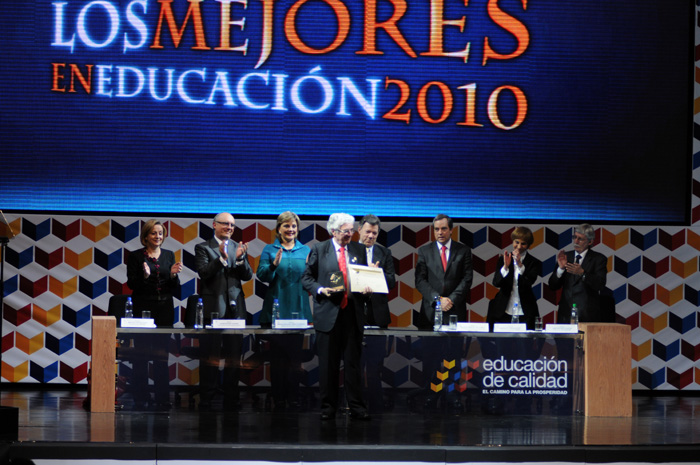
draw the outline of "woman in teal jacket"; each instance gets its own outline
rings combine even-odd
[[[273,243],[264,247],[256,274],[259,280],[269,284],[263,305],[259,321],[262,326],[269,326],[272,321],[272,306],[274,299],[278,299],[281,319],[290,319],[293,312],[299,312],[299,317],[311,322],[312,318],[308,294],[301,285],[301,277],[304,271],[310,248],[297,241],[300,219],[295,213],[288,211],[279,215],[277,219],[276,230],[277,237]]]
[[[301,280],[310,248],[297,241],[300,223],[299,217],[295,213],[288,211],[278,215],[276,226],[276,238],[273,244],[264,246],[256,274],[258,280],[269,284],[265,297],[259,320],[261,326],[270,328],[272,321],[272,307],[274,299],[278,299],[281,319],[290,319],[295,312],[299,314],[299,318],[311,323],[312,317],[308,294],[302,287]],[[275,410],[283,410],[287,408],[298,408],[299,402],[298,395],[302,372],[303,334],[288,334],[284,335],[271,335],[267,338],[270,343],[270,365],[271,387]]]

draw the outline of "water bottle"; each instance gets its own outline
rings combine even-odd
[[[512,312],[511,324],[518,324],[519,322],[519,318],[518,303],[516,302],[513,307]]]
[[[125,305],[124,318],[132,318],[134,317],[133,312],[133,305],[131,297],[128,297]]]
[[[442,325],[443,317],[443,313],[441,305],[440,297],[436,297],[434,307],[434,331],[439,331]]]
[[[272,305],[272,327],[275,328],[278,320],[280,319],[280,308],[278,299],[275,298]]]
[[[194,327],[200,329],[204,328],[204,313],[203,302],[201,298],[199,298],[196,306],[195,323]]]
[[[578,325],[579,321],[579,317],[577,308],[576,304],[573,304],[571,310],[571,318],[570,323],[573,324]]]

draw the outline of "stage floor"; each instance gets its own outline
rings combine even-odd
[[[265,408],[264,397],[247,395],[243,400],[241,412],[200,412],[184,399],[167,412],[137,411],[126,403],[123,409],[113,414],[87,412],[82,405],[87,392],[79,390],[8,390],[4,385],[0,405],[19,408],[18,441],[9,445],[13,451],[59,451],[61,447],[76,451],[98,450],[93,447],[133,445],[135,450],[150,451],[157,445],[161,459],[166,453],[179,458],[220,459],[234,448],[241,458],[257,450],[256,460],[294,461],[297,456],[309,461],[310,452],[319,460],[363,460],[358,454],[370,451],[392,451],[391,461],[431,460],[431,452],[461,451],[469,454],[469,462],[487,452],[490,462],[495,451],[511,451],[517,454],[514,461],[532,461],[518,450],[547,451],[548,461],[553,459],[552,451],[559,451],[563,458],[571,458],[567,452],[587,450],[586,461],[590,461],[591,453],[607,451],[607,461],[632,461],[631,451],[650,461],[657,454],[665,461],[689,461],[673,455],[689,449],[695,451],[694,462],[700,460],[700,397],[634,396],[634,415],[629,418],[599,418],[581,416],[515,415],[497,415],[480,412],[468,412],[458,415],[443,411],[417,411],[405,405],[395,405],[390,410],[374,415],[369,422],[355,421],[340,413],[334,421],[322,422],[316,408],[305,412],[273,412]],[[628,451],[615,460],[610,450]],[[377,456],[372,460],[380,461],[388,459]]]

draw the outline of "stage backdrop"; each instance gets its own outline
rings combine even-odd
[[[126,286],[125,251],[141,248],[138,238],[142,217],[16,215],[8,217],[18,236],[9,243],[6,267],[2,371],[4,381],[27,383],[85,383],[87,373],[91,338],[90,315],[105,315],[110,295],[130,292]],[[596,250],[608,257],[607,295],[615,300],[617,321],[632,326],[632,358],[630,367],[635,389],[700,390],[700,331],[696,310],[700,302],[700,274],[699,269],[700,227],[644,227],[608,226],[596,229]],[[389,296],[393,327],[411,327],[420,305],[420,295],[413,285],[417,248],[431,240],[430,223],[386,223],[379,240],[392,249],[399,283]],[[470,321],[484,321],[489,300],[498,291],[491,284],[498,254],[510,244],[511,225],[457,224],[453,238],[473,247],[474,280],[469,299]],[[194,268],[194,245],[212,236],[212,219],[163,218],[170,234],[163,247],[173,250],[186,267],[181,275],[182,289],[177,301],[181,320],[186,298],[197,291],[197,277]],[[554,322],[558,295],[547,287],[547,279],[556,267],[555,254],[561,248],[571,249],[572,228],[560,225],[531,225],[536,237],[530,253],[543,262],[543,272],[534,289],[545,324]],[[263,247],[274,240],[274,220],[237,220],[236,239],[249,243],[249,260],[255,270]],[[411,387],[421,376],[422,366],[413,359],[411,347],[397,344],[387,362],[397,387]],[[190,384],[198,381],[198,364],[178,355],[174,344],[170,361],[173,384]],[[254,279],[244,284],[248,308],[256,321],[266,286]],[[303,221],[299,240],[310,245],[328,237],[324,222]],[[264,366],[244,381],[251,385],[267,385],[268,374]],[[307,365],[308,379],[313,385],[315,366]]]
[[[687,224],[692,110],[693,4],[689,1],[625,0],[54,0],[3,0],[0,82],[2,174],[0,179],[4,208],[35,211],[152,212],[196,214],[220,210],[222,198],[238,214],[266,215],[290,209],[300,214],[327,214],[331,209],[398,217],[431,217],[439,210],[461,218],[508,218],[544,221],[589,219],[617,224]]]

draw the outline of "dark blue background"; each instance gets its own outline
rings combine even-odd
[[[209,0],[202,2],[209,51],[193,51],[193,25],[189,25],[179,49],[174,48],[168,32],[162,36],[163,50],[143,49],[123,53],[123,32],[135,33],[124,21],[127,1],[113,1],[123,18],[118,40],[104,49],[90,49],[77,42],[74,51],[53,46],[54,8],[51,1],[2,0],[0,86],[0,138],[4,173],[0,181],[3,209],[207,213],[228,210],[240,214],[276,214],[284,210],[323,215],[336,211],[420,218],[444,212],[456,217],[668,223],[686,222],[689,209],[690,131],[692,93],[692,1],[532,0],[524,12],[519,0],[500,0],[499,5],[526,25],[532,38],[528,50],[519,58],[482,64],[484,36],[488,35],[495,49],[507,54],[516,47],[512,36],[488,19],[485,0],[446,1],[446,18],[467,17],[464,33],[452,27],[445,28],[445,50],[456,51],[471,43],[470,61],[421,56],[428,48],[429,2],[409,0],[409,9],[398,25],[419,57],[411,59],[381,30],[377,32],[379,56],[356,55],[362,47],[364,5],[357,1],[346,1],[352,20],[349,38],[337,51],[324,55],[303,55],[291,47],[284,36],[283,21],[292,1],[276,2],[273,52],[259,70],[261,2],[250,0],[247,10],[233,3],[234,17],[246,17],[245,32],[232,27],[233,46],[249,38],[248,55],[213,50],[219,45],[219,3]],[[153,100],[145,91],[137,98],[97,96],[96,68],[92,94],[51,92],[52,63],[99,64],[142,68],[207,69],[207,83],[200,89],[204,97],[210,92],[216,71],[227,71],[234,91],[239,77],[252,71],[288,74],[287,88],[317,65],[333,86],[336,98],[327,113],[305,115],[294,108],[287,95],[287,112],[225,107],[220,93],[216,105],[191,105],[174,96],[164,103]],[[529,107],[524,123],[512,132],[495,128],[487,119],[487,99],[495,88],[505,85],[517,86],[527,95]],[[428,124],[419,118],[415,101],[420,87],[431,81],[446,82],[455,97],[452,115],[442,124]],[[311,1],[302,8],[297,27],[304,41],[319,48],[329,44],[335,34],[335,17],[321,0]],[[349,77],[364,91],[364,79],[380,79],[377,118],[371,121],[350,99],[351,116],[338,116],[340,77]],[[410,124],[380,118],[398,102],[397,87],[384,88],[385,78],[408,81],[412,94],[405,108],[413,112]],[[456,87],[477,83],[476,118],[483,128],[456,126],[465,116],[465,94]],[[67,0],[64,36],[73,34],[78,12],[88,1]],[[512,98],[504,91],[498,111],[506,124],[513,122]],[[149,0],[147,19],[150,45],[161,4]],[[272,81],[252,96],[257,102],[272,102]],[[174,8],[180,24],[189,3],[175,0]],[[100,8],[88,23],[99,40]],[[442,109],[433,92],[428,107],[435,118]],[[384,18],[389,11],[385,0],[379,10]],[[310,105],[318,95],[304,94]]]

